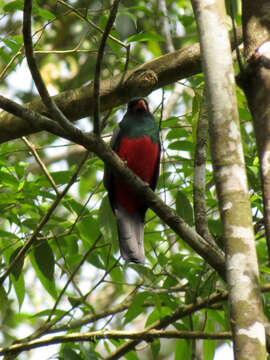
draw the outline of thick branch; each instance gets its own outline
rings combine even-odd
[[[201,72],[200,50],[199,44],[195,44],[189,47],[184,48],[150,61],[131,70],[126,73],[124,80],[122,74],[100,82],[100,111],[104,111],[128,102],[132,97],[141,96],[146,96],[154,90]],[[70,121],[74,121],[89,115],[93,113],[94,106],[93,83],[80,88],[63,92],[53,97],[52,97],[62,112],[67,115]],[[16,117],[6,112],[0,112],[0,143],[34,133],[41,130],[21,118]],[[27,107],[44,115],[48,116],[48,112],[40,100],[36,100],[26,105]],[[237,35],[239,35],[238,42],[242,41],[240,28]],[[231,42],[233,47],[234,41]]]
[[[50,345],[74,342],[80,342],[87,341],[94,342],[100,339],[112,339],[116,340],[125,339],[133,339],[150,342],[157,338],[165,338],[169,339],[171,338],[194,339],[222,340],[231,339],[231,332],[207,333],[199,331],[184,331],[170,330],[166,331],[162,330],[154,330],[134,332],[126,332],[113,330],[109,331],[104,331],[99,331],[83,333],[76,333],[52,337],[46,339],[29,341],[28,343],[12,345],[5,348],[0,348],[0,355],[15,354],[19,352]]]

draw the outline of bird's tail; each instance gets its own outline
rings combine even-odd
[[[131,262],[143,264],[145,260],[144,247],[144,217],[139,213],[130,214],[122,207],[118,203],[118,207],[115,211],[116,218],[117,222],[119,241],[120,253],[124,259]]]

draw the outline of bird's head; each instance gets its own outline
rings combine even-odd
[[[129,113],[144,112],[150,112],[148,102],[143,98],[136,98],[129,101],[128,106],[127,112]]]

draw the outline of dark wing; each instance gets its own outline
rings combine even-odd
[[[153,177],[153,180],[151,185],[150,186],[152,190],[156,190],[155,189],[157,185],[159,176],[160,169],[160,165],[161,149],[161,145],[159,135],[158,136],[158,146],[159,148],[158,153],[158,157],[155,170]]]
[[[110,202],[112,208],[114,211],[114,205],[113,207],[114,201],[114,193],[112,183],[112,179],[113,177],[111,169],[109,165],[105,164],[104,167],[104,175],[103,179],[104,187],[107,189]],[[113,132],[113,134],[110,143],[111,148],[116,152],[118,151],[120,144],[122,135],[121,134],[121,130],[119,126],[120,125],[118,125]]]

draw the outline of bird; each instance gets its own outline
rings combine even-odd
[[[129,101],[127,106],[127,110],[122,120],[115,129],[110,143],[111,147],[132,171],[144,181],[149,184],[151,189],[155,190],[158,181],[159,173],[161,147],[160,143],[159,130],[152,112],[150,112],[147,100],[143,98],[136,98]],[[121,255],[127,262],[131,262],[139,264],[144,264],[145,260],[144,243],[144,228],[145,214],[148,207],[143,199],[134,194],[130,189],[119,177],[115,176],[108,165],[105,165],[104,178],[104,185],[108,192],[109,201],[116,218],[118,234],[119,246]]]

